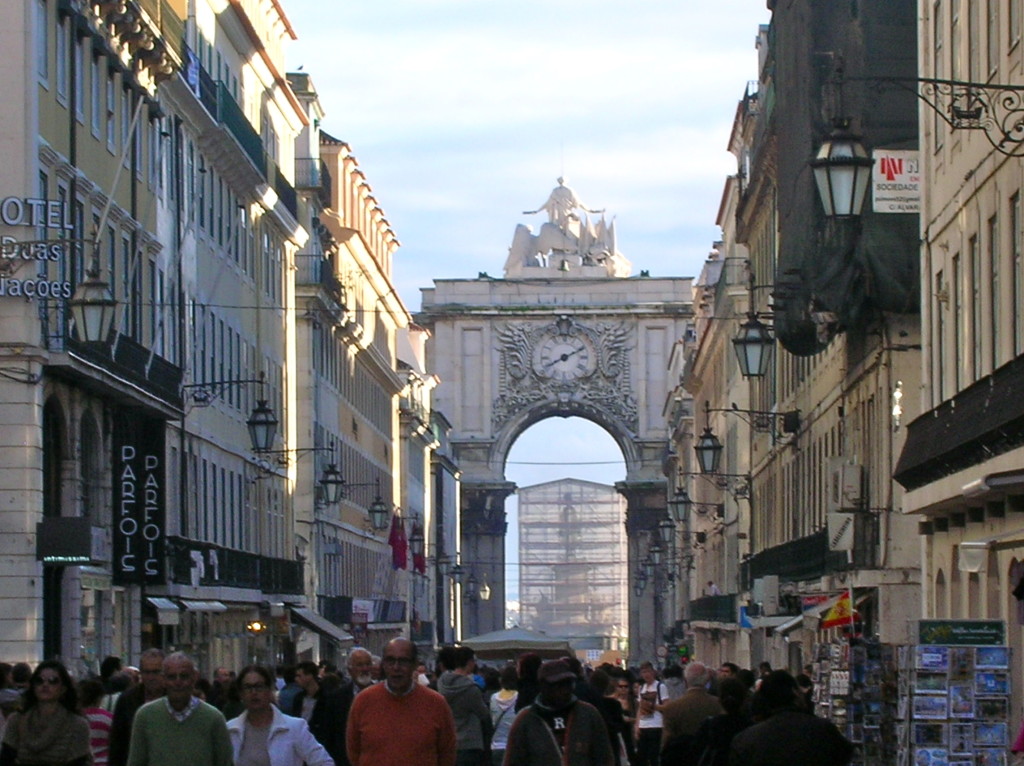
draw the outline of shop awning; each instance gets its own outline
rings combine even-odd
[[[795,629],[803,626],[804,619],[804,615],[800,614],[792,617],[775,627],[775,632],[785,634],[790,632]]]
[[[752,617],[748,618],[754,628],[777,628],[786,622],[790,619],[790,615],[779,615],[777,616],[768,616]]]
[[[187,611],[196,612],[222,612],[227,611],[227,606],[219,601],[202,601],[181,599],[181,604]]]
[[[178,605],[168,598],[156,597],[147,597],[147,602],[159,611],[165,611],[178,612],[179,608]]]
[[[1024,529],[1015,529],[973,540],[963,541],[958,546],[959,550],[958,567],[960,571],[975,573],[981,572],[986,569],[989,551],[1005,550],[1024,546]]]
[[[292,607],[291,612],[296,619],[311,629],[332,640],[340,642],[354,642],[353,636],[310,609],[302,607]]]

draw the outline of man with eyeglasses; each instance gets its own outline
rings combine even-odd
[[[454,766],[456,757],[456,736],[454,720],[449,705],[441,695],[415,681],[414,672],[418,663],[416,645],[404,638],[395,638],[385,647],[382,663],[384,682],[369,687],[355,697],[348,719],[346,737],[348,759],[355,766]]]
[[[193,661],[186,655],[177,651],[164,659],[162,673],[166,697],[144,704],[138,711],[133,722],[128,766],[233,766],[233,750],[224,717],[218,709],[194,696],[193,689],[198,676]]]
[[[133,720],[138,709],[144,704],[162,697],[164,693],[163,670],[164,652],[156,648],[151,648],[142,653],[139,663],[141,682],[121,693],[114,707],[109,737],[109,766],[125,766],[128,759]]]

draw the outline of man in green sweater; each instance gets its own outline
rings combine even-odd
[[[162,672],[167,696],[143,705],[135,714],[127,766],[232,766],[233,752],[224,717],[217,709],[194,696],[193,691],[197,675],[194,664],[188,656],[182,653],[173,653],[164,659]]]

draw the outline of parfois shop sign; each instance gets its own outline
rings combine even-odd
[[[114,430],[114,480],[113,579],[116,584],[157,583],[165,581],[165,494],[164,425],[162,421],[143,418],[134,413],[120,412],[116,418]]]
[[[6,197],[0,201],[0,223],[13,227],[23,226],[58,231],[63,234],[73,229],[67,202],[35,198]],[[75,241],[68,239],[36,240],[23,240],[4,234],[0,239],[0,261],[12,261],[59,262],[65,259]],[[0,278],[0,296],[55,298],[67,299],[72,297],[72,287],[70,281],[49,279],[40,267],[35,275],[24,279],[7,276]]]

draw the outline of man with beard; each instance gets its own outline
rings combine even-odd
[[[601,713],[590,704],[577,699],[573,693],[576,676],[564,660],[552,660],[543,663],[538,675],[540,690],[536,700],[518,714],[509,733],[506,752],[505,766],[600,766],[611,766],[615,760],[605,725]]]
[[[374,664],[372,656],[367,650],[360,648],[354,648],[349,655],[347,665],[349,680],[339,689],[340,716],[339,720],[341,733],[346,730],[348,717],[354,698],[362,691],[375,683],[373,676]],[[346,753],[343,749],[335,760],[336,766],[351,766]]]

